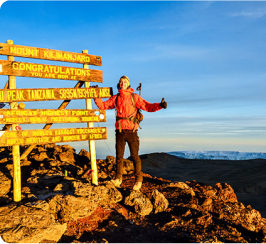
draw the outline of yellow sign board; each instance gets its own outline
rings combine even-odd
[[[0,124],[37,124],[60,123],[73,123],[102,122],[106,122],[106,110],[98,110],[76,109],[67,109],[63,110],[55,109],[19,109],[15,110],[5,109],[0,109]]]
[[[100,56],[91,55],[83,53],[78,53],[70,52],[55,50],[25,46],[9,44],[4,43],[0,43],[0,55],[6,55],[22,57],[29,58],[40,59],[58,61],[70,62],[75,63],[79,63],[93,65],[101,66],[102,65],[102,61]]]
[[[0,60],[0,75],[7,75],[27,77],[40,78],[56,79],[67,80],[74,80],[92,82],[102,82],[102,71],[89,69],[77,68],[63,66],[47,65],[45,64],[29,63],[12,61]]]
[[[61,100],[83,99],[100,98],[106,98],[111,97],[112,92],[112,88],[108,87],[100,87],[102,88],[94,87],[87,88],[58,88],[36,89],[0,89],[0,102],[19,102],[38,101]]]
[[[49,143],[68,142],[79,141],[96,140],[107,139],[107,132],[106,127],[95,127],[91,128],[70,128],[60,129],[38,130],[30,130],[8,131],[0,131],[0,146],[28,145],[33,144],[45,144]]]

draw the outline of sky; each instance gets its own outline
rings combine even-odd
[[[4,43],[8,40],[13,40],[13,44],[81,53],[83,49],[88,50],[90,54],[102,57],[102,66],[90,66],[91,69],[103,70],[103,83],[90,83],[103,87],[113,87],[115,93],[117,92],[116,85],[122,75],[128,75],[133,90],[142,82],[141,96],[150,103],[160,102],[163,97],[168,104],[168,108],[153,113],[143,112],[144,120],[139,131],[140,141],[140,154],[159,152],[184,151],[225,151],[266,152],[266,39],[266,2],[256,1],[118,1],[5,1],[0,8],[0,20],[1,26],[0,43]],[[113,110],[107,110],[107,123],[94,123],[95,127],[102,126],[107,127],[108,140],[96,141],[96,157],[104,159],[108,155],[115,156],[115,118]],[[73,87],[77,82],[71,81],[16,77],[17,88],[48,88]],[[53,102],[27,102],[25,109],[57,109],[61,101]],[[54,124],[52,128],[71,128],[86,127],[86,124]],[[79,100],[70,102],[69,109],[85,108],[85,100]],[[83,148],[88,150],[88,142],[67,143],[76,148],[77,153]],[[43,125],[21,125],[23,129],[42,129]],[[41,62],[72,67],[75,64],[50,61]],[[22,58],[14,58],[18,61],[39,63],[43,60],[33,60]],[[7,80],[7,76],[0,76],[0,82],[3,88]],[[7,56],[0,56],[1,60],[6,60]],[[129,156],[128,148],[125,153],[125,157]],[[74,67],[83,67],[79,63]],[[97,109],[94,103],[92,108]]]

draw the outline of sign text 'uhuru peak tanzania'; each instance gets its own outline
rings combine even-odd
[[[38,88],[32,89],[0,89],[0,102],[22,102],[33,101],[64,100],[81,99],[102,98],[106,98],[111,97],[112,88],[108,87],[104,87],[98,88],[91,87],[87,88],[50,88],[36,89]]]

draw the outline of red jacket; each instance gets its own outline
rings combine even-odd
[[[131,94],[135,91],[131,88],[130,88],[126,90],[119,90],[119,94],[113,96],[109,99],[107,101],[103,102],[101,98],[95,98],[94,100],[99,109],[105,110],[109,109],[113,109],[115,108],[116,98],[117,96],[117,102],[116,106],[117,110],[117,117],[124,117],[135,116],[137,111],[133,104]],[[148,112],[154,112],[159,110],[162,109],[159,103],[150,103],[146,101],[137,94],[134,94],[135,104],[137,108]],[[135,125],[135,129],[137,129],[138,125],[129,120],[120,120],[121,125],[121,129],[126,129],[133,130]],[[119,129],[119,123],[117,120],[115,124],[116,129]]]

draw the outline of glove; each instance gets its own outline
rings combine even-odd
[[[167,102],[164,101],[164,98],[162,98],[162,100],[160,104],[159,104],[162,108],[166,109],[167,107]]]

